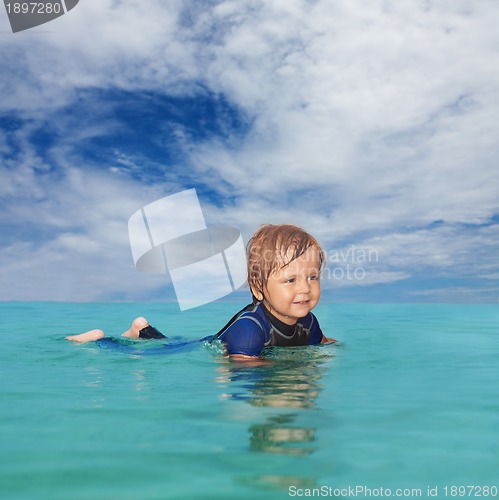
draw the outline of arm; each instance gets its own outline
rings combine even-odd
[[[329,338],[324,335],[322,337],[321,344],[328,343],[336,343],[339,341],[333,338]]]
[[[231,354],[233,355],[229,355],[229,359],[232,361],[240,363],[244,363],[252,366],[265,365],[269,363],[269,361],[262,358],[263,357],[257,356],[251,356],[240,354]]]
[[[222,334],[220,338],[231,361],[246,362],[254,363],[262,361],[261,354],[264,347],[265,337],[264,333],[259,322],[255,321],[250,318],[241,318],[236,321]]]

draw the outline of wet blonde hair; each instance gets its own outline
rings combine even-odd
[[[263,297],[265,288],[270,275],[275,271],[286,266],[292,261],[304,254],[311,247],[315,247],[319,254],[319,268],[317,272],[321,272],[325,259],[324,253],[316,239],[300,227],[286,224],[277,225],[265,224],[260,227],[247,244],[247,262],[248,284],[255,300],[260,300],[255,296],[255,292]]]

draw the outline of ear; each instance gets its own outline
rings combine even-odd
[[[258,301],[262,301],[263,299],[263,294],[257,290],[255,290],[251,285],[250,288],[252,294]]]

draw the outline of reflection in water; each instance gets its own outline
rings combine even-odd
[[[242,400],[252,406],[267,408],[258,417],[266,420],[252,423],[249,428],[250,437],[249,444],[251,450],[255,452],[306,457],[320,448],[316,435],[317,428],[303,423],[311,421],[308,411],[316,407],[316,401],[322,389],[320,381],[333,354],[322,347],[308,348],[274,348],[264,362],[256,364],[226,361],[220,366],[217,381],[225,385],[228,391],[221,396],[228,399]],[[260,475],[240,477],[237,481],[258,488],[283,489],[293,485],[301,487],[313,487],[317,478],[301,475],[258,474]]]
[[[274,417],[270,417],[268,422],[264,424],[258,424],[252,425],[249,429],[251,433],[250,446],[252,450],[270,453],[281,453],[297,455],[304,455],[312,453],[317,448],[310,446],[298,446],[301,444],[314,442],[315,438],[315,429],[311,428],[305,428],[293,426],[293,421],[296,416],[294,413],[289,415],[277,415]]]
[[[252,424],[249,429],[251,435],[250,446],[252,450],[262,452],[295,455],[306,455],[312,453],[317,449],[316,440],[316,428],[300,425],[296,421],[301,409],[315,408],[317,398],[322,389],[320,381],[325,369],[325,362],[330,360],[331,354],[308,348],[274,348],[264,363],[259,364],[227,362],[220,367],[218,382],[230,382],[228,388],[230,392],[223,395],[223,397],[247,401],[251,405],[277,409],[275,414],[268,416],[265,422]],[[294,412],[288,410],[299,410]]]

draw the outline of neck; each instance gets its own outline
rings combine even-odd
[[[269,303],[266,301],[260,303],[261,304],[265,314],[275,328],[280,331],[288,335],[294,332],[295,327],[298,320],[290,324],[283,321],[275,316],[271,311],[272,309]]]

